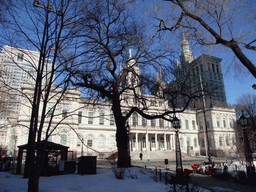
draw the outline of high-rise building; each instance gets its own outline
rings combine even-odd
[[[8,102],[10,109],[10,111],[17,114],[20,109],[21,93],[21,89],[24,83],[35,83],[40,53],[37,51],[30,50],[6,45],[5,47],[4,45],[0,54],[0,83],[2,83],[3,87],[7,88],[12,96],[10,101]],[[45,71],[51,64],[51,60],[46,58],[46,64]],[[44,81],[46,81],[47,78],[44,78]]]
[[[222,104],[226,104],[226,96],[225,91],[222,71],[221,66],[221,59],[216,57],[204,54],[197,58],[193,59],[193,55],[189,48],[189,42],[185,39],[185,35],[183,33],[183,39],[181,45],[182,50],[180,56],[180,61],[181,62],[177,61],[177,70],[176,77],[178,82],[185,82],[186,86],[185,88],[187,93],[195,93],[201,90],[205,96],[205,100],[212,104],[214,106]],[[180,99],[181,105],[185,98]]]

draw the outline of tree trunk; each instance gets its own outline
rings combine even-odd
[[[33,169],[30,170],[31,172],[29,176],[28,185],[28,192],[38,192],[39,190],[39,176],[38,169],[37,169],[35,164],[34,163]]]
[[[117,102],[113,102],[113,104],[112,109],[114,114],[116,125],[117,130],[116,133],[116,139],[118,151],[118,159],[117,166],[120,167],[131,167],[131,160],[129,152],[129,148],[128,144],[129,140],[126,129],[125,124],[125,118],[123,118],[121,110],[120,102],[118,99]]]

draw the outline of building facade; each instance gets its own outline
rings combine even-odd
[[[20,110],[22,96],[21,89],[24,83],[35,83],[39,60],[40,52],[36,51],[5,45],[2,49],[0,56],[0,73],[1,71],[0,80],[0,85],[9,89],[9,94],[13,96],[10,99],[8,107],[9,107],[11,112],[15,114],[18,114]],[[50,58],[45,60],[46,65],[45,70],[45,74],[47,74],[46,70],[51,70],[51,62]],[[47,78],[46,77],[42,80],[46,82]]]
[[[102,157],[106,157],[112,153],[117,151],[115,137],[116,131],[116,127],[110,103],[81,97],[80,89],[70,89],[67,94],[67,98],[73,98],[62,102],[57,108],[55,112],[56,114],[51,125],[53,131],[48,140],[54,142],[64,145],[69,147],[69,151],[73,151],[74,158],[83,155],[96,155]],[[176,115],[181,120],[180,139],[181,151],[190,155],[205,155],[204,127],[208,126],[208,136],[210,140],[209,153],[216,156],[229,155],[235,152],[235,145],[232,141],[235,137],[234,129],[235,115],[234,109],[212,107],[206,110],[206,124],[204,121],[204,115],[202,111],[191,110],[187,110],[183,113]],[[149,153],[156,151],[175,151],[175,131],[172,126],[171,122],[161,119],[156,119],[148,120],[142,117],[138,114],[134,112],[128,121],[130,127],[129,138],[129,145],[131,154],[140,152]],[[24,106],[19,115],[18,124],[15,128],[15,132],[17,137],[17,146],[26,144],[28,139],[28,129],[31,109]],[[154,101],[154,104],[149,103],[151,114],[157,114],[165,110],[168,105],[167,101],[154,100],[154,96],[148,94],[149,102]],[[27,94],[33,92],[33,86],[26,86]],[[45,127],[47,127],[50,117],[46,121]],[[48,111],[51,107],[51,103],[49,103]]]
[[[180,54],[180,63],[177,59],[177,70],[176,77],[178,82],[186,82],[186,88],[185,88],[188,93],[194,93],[199,90],[204,91],[205,96],[205,100],[215,106],[226,105],[226,96],[223,77],[221,66],[222,59],[212,56],[203,54],[197,58],[193,59],[193,55],[189,48],[189,42],[185,39],[185,35],[183,33],[183,39],[181,45],[182,50]],[[179,106],[182,106],[186,101],[183,100],[186,98],[180,98],[180,102]]]
[[[87,155],[95,155],[103,158],[117,151],[115,135],[116,135],[116,127],[113,114],[111,110],[111,103],[90,98],[81,97],[81,93],[79,89],[68,89],[65,93],[65,95],[54,111],[54,117],[50,126],[50,135],[46,137],[46,132],[52,112],[50,112],[57,101],[58,95],[62,93],[62,88],[53,88],[51,100],[48,102],[47,107],[48,114],[46,118],[43,134],[43,139],[47,137],[49,141],[61,144],[69,147],[70,155],[76,157]],[[191,155],[205,155],[206,151],[205,142],[209,143],[209,152],[216,156],[229,155],[235,152],[235,147],[234,142],[230,142],[235,136],[235,110],[230,108],[220,108],[214,106],[202,109],[188,109],[183,112],[175,115],[181,120],[180,139],[181,152]],[[132,154],[137,154],[141,152],[150,154],[156,151],[175,151],[175,131],[170,121],[162,119],[155,119],[149,120],[142,117],[134,112],[128,121],[130,127],[129,138],[129,148]],[[31,113],[31,106],[23,104],[19,111],[18,119],[9,125],[13,131],[6,133],[5,138],[15,138],[15,145],[18,146],[28,143],[29,126]],[[160,99],[154,95],[143,95],[147,101],[148,113],[153,115],[160,114],[164,111],[171,109],[169,105],[168,100],[164,98]],[[140,71],[134,60],[131,59],[130,65],[134,66],[136,75],[134,80],[131,73],[127,75],[126,83],[130,86],[137,85]],[[122,103],[122,108],[123,112],[134,104],[132,95],[128,92],[122,96],[126,98],[126,102]],[[32,98],[34,91],[33,84],[22,84],[22,91],[28,98]],[[192,53],[184,47],[181,55],[182,63],[187,62],[189,64]],[[6,144],[9,150],[13,150],[10,144]],[[210,141],[205,141],[206,135],[206,133]],[[137,93],[142,94],[138,87]],[[25,99],[21,103],[28,103]]]

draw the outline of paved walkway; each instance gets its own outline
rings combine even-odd
[[[207,189],[211,191],[219,191],[217,187],[225,188],[226,189],[230,189],[236,192],[256,192],[256,188],[254,187],[247,186],[243,184],[237,183],[236,182],[231,180],[225,181],[218,180],[208,175],[197,174],[193,174],[192,176],[191,174],[191,181],[194,185],[195,184],[200,187]]]
[[[192,174],[191,177],[191,183],[195,184],[200,187],[207,189],[213,192],[217,192],[221,191],[217,187],[226,188],[227,190],[225,192],[230,192],[232,191],[228,191],[228,189],[231,190],[235,192],[256,192],[256,187],[252,187],[244,185],[245,184],[238,183],[232,180],[225,181],[219,180],[208,175],[198,174]],[[148,159],[139,160],[139,158],[134,158],[136,159],[132,159],[132,165],[134,166],[145,167],[152,169],[156,167],[159,169],[162,169],[163,172],[166,167],[164,163],[164,159],[150,159],[150,161],[146,160]],[[191,169],[191,163],[198,164],[200,164],[208,160],[205,158],[199,158],[193,157],[183,156],[183,168],[186,168]],[[171,157],[168,158],[169,162],[168,166],[167,167],[170,171],[174,171],[176,166],[175,159],[175,157],[173,153],[171,153]],[[110,168],[110,164],[108,161],[104,160],[105,161],[98,161],[97,166],[97,167],[101,165],[101,166],[106,168]],[[214,161],[217,162],[226,162],[226,159],[229,163],[231,161],[224,158],[215,158]]]

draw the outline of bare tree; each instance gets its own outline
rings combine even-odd
[[[158,81],[155,85],[156,88],[154,96],[145,95],[150,93],[155,82],[155,74],[161,66],[165,74],[164,78],[170,81],[175,79],[173,68],[174,63],[170,54],[160,46],[155,46],[156,39],[150,39],[146,34],[145,27],[138,17],[131,12],[133,5],[133,1],[105,0],[99,0],[95,1],[88,1],[84,9],[84,13],[80,20],[78,28],[79,32],[77,36],[79,44],[79,48],[73,57],[76,57],[76,63],[68,64],[65,69],[72,75],[71,83],[75,86],[86,88],[88,95],[111,103],[117,129],[116,132],[116,139],[118,151],[118,167],[127,167],[131,165],[130,158],[128,151],[128,140],[126,128],[126,123],[128,119],[133,113],[137,113],[143,117],[149,119],[162,118],[169,121],[172,120],[173,114],[183,112],[194,97],[198,97],[198,93],[185,93],[188,97],[184,106],[179,108],[174,104],[178,97],[182,95],[180,86],[170,87],[167,88],[165,83]],[[173,108],[168,108],[166,104],[158,114],[152,112],[152,108],[160,103],[167,103],[167,94],[173,104]]]
[[[47,140],[53,130],[51,126],[55,108],[65,99],[65,93],[69,85],[69,75],[64,72],[64,67],[69,62],[74,62],[71,60],[63,59],[63,55],[69,55],[66,49],[72,41],[72,37],[76,31],[74,18],[78,15],[77,8],[79,3],[68,0],[53,1],[47,0],[30,2],[32,1],[23,0],[16,3],[18,10],[14,8],[9,10],[8,14],[10,21],[4,31],[8,31],[12,36],[4,39],[4,42],[22,55],[22,59],[26,60],[26,67],[16,60],[17,56],[10,50],[12,61],[22,71],[26,72],[33,79],[32,83],[33,93],[29,92],[25,92],[30,89],[18,90],[23,97],[23,104],[31,107],[31,115],[29,129],[28,144],[25,169],[25,177],[29,177],[28,186],[28,191],[38,192],[40,173],[44,159]],[[45,134],[44,146],[35,145],[35,142],[40,143],[43,138],[43,134]],[[31,49],[38,49],[39,55],[33,55]],[[54,103],[49,111],[49,105],[50,101]],[[60,118],[60,121],[55,128],[64,120]],[[50,117],[46,123],[46,116]],[[35,157],[35,151],[37,151],[37,157]]]
[[[247,133],[250,147],[252,151],[256,152],[256,139],[255,141],[256,131],[255,127],[256,121],[255,119],[256,115],[256,95],[254,94],[246,93],[248,94],[242,94],[237,100],[237,104],[235,105],[237,117],[239,119],[243,112],[247,119],[248,125],[246,128]],[[238,135],[242,135],[243,131],[241,126],[239,126]]]
[[[155,13],[155,18],[159,20],[159,23],[157,33],[164,31],[173,31],[180,29],[190,34],[200,45],[222,45],[232,51],[238,59],[250,72],[256,78],[256,69],[255,65],[250,57],[250,52],[255,51],[255,41],[256,43],[255,35],[250,31],[254,31],[255,26],[253,21],[255,18],[255,2],[243,0],[245,1],[221,0],[222,1],[214,0],[164,0],[170,3],[171,11],[168,12],[168,19],[159,16],[158,12]],[[247,49],[247,51],[243,49]]]

